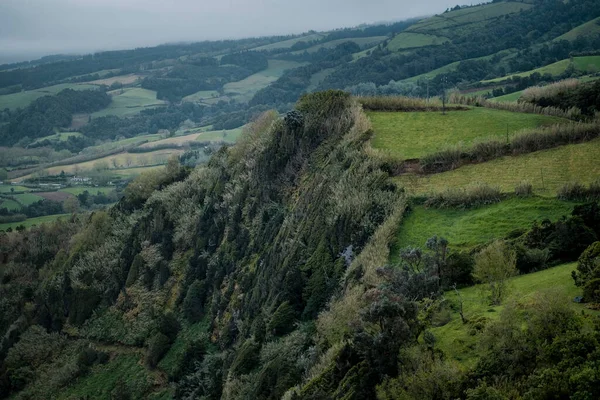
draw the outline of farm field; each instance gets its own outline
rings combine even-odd
[[[115,169],[110,171],[111,174],[126,179],[132,178],[141,174],[142,173],[159,169],[164,168],[164,165],[157,165],[153,166],[134,167],[128,168],[121,168]]]
[[[307,92],[314,92],[320,83],[324,80],[331,74],[336,70],[333,68],[328,68],[320,71],[312,75],[310,79],[310,84],[307,89]]]
[[[303,54],[304,52],[313,53],[317,52],[321,49],[331,49],[343,43],[349,42],[353,42],[362,48],[363,47],[371,47],[381,42],[387,38],[386,36],[372,36],[374,37],[369,37],[347,38],[334,40],[327,42],[315,45],[306,49],[291,52],[291,54]]]
[[[220,96],[219,92],[214,90],[211,90],[207,91],[200,91],[188,96],[184,97],[182,101],[191,102],[204,102],[205,100],[209,100]]]
[[[159,140],[162,138],[162,134],[150,134],[146,135],[142,135],[116,141],[108,142],[98,145],[86,148],[83,152],[86,153],[101,153],[121,148],[132,146],[145,142],[151,142]]]
[[[558,37],[552,40],[556,42],[563,40],[573,41],[580,37],[589,37],[594,36],[600,34],[600,17],[593,20],[587,22]]]
[[[0,198],[0,208],[5,208],[11,211],[17,210],[21,209],[21,205],[19,203],[14,200],[2,198]]]
[[[70,174],[79,173],[86,171],[91,171],[101,167],[103,169],[108,168],[108,170],[127,168],[142,166],[152,166],[158,164],[164,164],[172,154],[181,154],[184,150],[174,149],[168,149],[166,150],[160,150],[144,153],[120,153],[88,161],[77,163],[46,168],[47,173],[51,175],[55,175],[59,174],[63,171]],[[32,175],[28,175],[19,178],[19,180],[25,180],[32,177]]]
[[[509,14],[517,13],[532,7],[532,5],[520,2],[499,2],[482,5],[476,8],[468,8],[452,11],[427,18],[420,22],[408,28],[406,32],[422,32],[441,31],[450,30],[454,27],[462,27],[466,25],[481,23]]]
[[[425,208],[424,206],[415,206],[404,218],[396,236],[395,248],[400,249],[409,246],[423,247],[428,239],[435,235],[441,236],[447,239],[451,247],[463,249],[469,249],[475,246],[506,237],[511,232],[517,229],[528,229],[535,220],[539,222],[546,218],[555,221],[565,215],[569,215],[577,203],[562,201],[556,199],[533,196],[528,198],[511,197],[499,203],[466,210]]]
[[[91,114],[92,118],[96,118],[111,115],[121,117],[135,114],[144,109],[156,107],[166,104],[165,102],[156,98],[156,93],[157,92],[141,88],[129,88],[127,89],[112,91],[112,101],[110,105],[104,109]]]
[[[56,142],[67,141],[69,137],[76,137],[83,136],[81,133],[77,132],[60,132],[53,135],[48,136],[40,138],[31,143],[34,145],[47,140],[52,142]]]
[[[528,77],[534,73],[538,73],[542,75],[547,74],[555,76],[559,75],[566,71],[571,63],[571,59],[565,59],[549,65],[525,72],[510,74],[503,77],[482,81],[484,84],[501,82],[513,76]],[[574,57],[572,62],[576,70],[583,72],[587,72],[591,73],[600,71],[600,56],[585,56],[583,57]]]
[[[265,70],[252,75],[240,81],[228,83],[224,85],[224,92],[227,97],[234,98],[238,101],[246,102],[251,100],[255,93],[271,84],[281,77],[285,71],[302,66],[305,63],[281,60],[269,60],[269,67]],[[219,102],[218,98],[211,98],[210,102]]]
[[[88,83],[92,84],[101,85],[105,85],[109,86],[117,82],[124,85],[135,83],[137,80],[142,78],[142,76],[135,74],[128,74],[126,75],[116,76],[108,78],[96,80]]]
[[[524,129],[559,123],[565,121],[558,118],[532,114],[518,113],[479,107],[463,111],[451,111],[444,115],[440,112],[372,112],[368,113],[373,125],[374,135],[371,143],[374,148],[381,149],[397,157],[404,159],[418,158],[431,153],[442,150],[454,145],[469,145],[478,140],[495,137],[506,137],[507,129],[511,134]]]
[[[393,38],[389,43],[387,47],[390,51],[395,51],[413,48],[442,45],[450,40],[448,38],[424,33],[406,32],[402,32]]]
[[[524,91],[518,91],[512,93],[501,96],[495,97],[496,98],[491,98],[490,101],[501,102],[516,102],[521,96],[523,92]]]
[[[0,193],[6,193],[17,192],[30,191],[27,187],[15,185],[7,184],[0,184]],[[15,190],[10,190],[13,189]]]
[[[19,226],[23,226],[27,228],[36,225],[41,225],[41,224],[55,221],[60,218],[65,218],[70,217],[71,214],[58,214],[56,215],[52,215],[34,218],[30,218],[25,220],[26,221],[8,223],[0,224],[0,231],[4,231],[10,228],[14,229]]]
[[[302,36],[270,44],[257,47],[251,50],[262,51],[280,49],[286,49],[291,48],[295,44],[302,41],[308,42],[312,41],[316,41],[321,39],[326,35],[318,33],[310,34],[311,35]]]
[[[76,196],[83,193],[87,190],[90,194],[94,194],[101,193],[106,194],[116,189],[113,187],[96,187],[78,186],[74,186],[68,188],[60,189],[59,192],[64,192]]]
[[[30,103],[41,97],[49,95],[55,95],[61,91],[67,89],[80,90],[97,89],[98,86],[91,84],[60,84],[58,85],[50,86],[38,89],[5,95],[0,95],[0,109],[4,109],[7,108],[11,110],[27,107]]]
[[[17,194],[13,196],[17,202],[25,206],[35,203],[41,200],[43,200],[43,196],[36,194],[26,192],[26,193],[21,194]]]
[[[395,178],[396,182],[415,194],[422,194],[442,191],[448,187],[464,188],[475,182],[479,182],[499,187],[503,192],[513,192],[516,185],[523,181],[528,181],[533,184],[534,193],[549,197],[554,197],[559,189],[566,183],[577,182],[584,184],[588,184],[600,178],[600,164],[597,159],[600,152],[600,138],[586,143],[569,145],[514,157],[506,157],[479,164],[466,165],[455,170],[436,174],[419,176],[411,175],[403,175]]]
[[[503,304],[515,303],[519,305],[527,305],[537,296],[545,292],[558,297],[566,303],[571,305],[578,313],[584,312],[588,314],[598,314],[596,312],[586,309],[584,305],[572,302],[575,296],[581,295],[581,289],[576,287],[570,273],[576,268],[576,263],[569,263],[532,273],[511,278],[509,282],[509,297]],[[470,326],[462,323],[458,312],[452,311],[450,322],[443,326],[431,329],[432,333],[440,340],[435,344],[450,358],[460,362],[467,366],[473,366],[477,359],[477,348],[478,336],[469,334]],[[459,290],[463,303],[465,317],[472,320],[482,317],[492,320],[498,319],[505,305],[497,306],[490,306],[481,294],[482,285],[478,285]],[[453,292],[447,292],[444,297],[453,304],[458,304],[457,294]]]

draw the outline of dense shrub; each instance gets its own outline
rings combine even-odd
[[[150,368],[155,368],[159,362],[169,350],[171,343],[168,337],[162,333],[158,333],[150,339],[148,344],[148,348],[146,356],[146,362]]]
[[[386,97],[382,96],[378,97],[370,97],[358,97],[357,99],[366,111],[393,111],[395,112],[402,111],[406,112],[411,111],[442,111],[443,107],[441,100],[429,100],[418,98],[395,96]],[[464,110],[467,108],[454,105],[450,106],[446,105],[446,110]]]
[[[600,279],[600,242],[595,242],[588,247],[581,255],[578,260],[577,270],[573,272],[573,277],[577,286],[584,287],[589,282],[595,279]]]
[[[600,200],[600,180],[590,183],[588,187],[586,187],[579,183],[569,183],[562,186],[559,190],[557,194],[557,198],[561,200],[576,201],[587,201]]]
[[[270,332],[274,335],[278,336],[283,335],[295,329],[294,323],[296,319],[296,313],[293,309],[288,302],[284,302],[276,309],[271,318],[267,327]]]
[[[476,207],[496,203],[501,201],[502,196],[499,188],[489,186],[485,184],[479,184],[463,189],[449,189],[443,192],[430,196],[425,203],[425,207],[442,208],[458,208],[463,209]]]
[[[532,195],[533,193],[533,186],[530,182],[526,181],[521,181],[515,188],[515,195],[521,197],[528,197]]]

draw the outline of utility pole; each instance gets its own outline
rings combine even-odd
[[[447,76],[444,76],[441,81],[442,85],[442,93],[443,111],[443,115],[446,115],[446,90],[447,80]]]

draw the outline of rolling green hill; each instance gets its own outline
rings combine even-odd
[[[600,56],[586,56],[584,57],[575,57],[572,59],[565,59],[552,64],[529,71],[514,74],[489,80],[482,81],[483,84],[496,83],[501,82],[513,76],[526,77],[536,73],[543,75],[546,74],[557,76],[563,73],[572,65],[575,70],[584,73],[594,73],[600,71]]]
[[[490,138],[502,138],[506,137],[507,132],[511,135],[521,130],[560,123],[565,121],[558,118],[531,114],[526,114],[483,108],[474,108],[466,111],[451,111],[444,115],[440,112],[404,112],[398,113],[382,112],[368,113],[374,128],[373,148],[384,150],[395,157],[402,159],[413,159],[460,144],[466,147],[475,142]]]
[[[571,41],[575,40],[580,37],[591,37],[595,36],[600,35],[600,18],[596,18],[583,24],[560,36],[554,39],[554,41],[568,40]]]
[[[421,33],[403,32],[393,38],[389,43],[387,47],[390,51],[395,51],[428,46],[438,46],[448,42],[449,38]]]
[[[87,84],[60,84],[33,90],[25,91],[17,93],[5,95],[0,95],[0,109],[8,108],[8,109],[13,110],[19,108],[24,108],[37,99],[44,96],[55,95],[61,91],[66,89],[81,90],[95,89],[99,86]]]
[[[167,103],[156,98],[157,94],[155,91],[139,88],[127,88],[125,89],[120,89],[110,92],[112,99],[111,104],[106,108],[92,114],[92,118],[96,118],[111,115],[122,117],[132,115],[138,113],[144,109],[157,107],[165,105]]]

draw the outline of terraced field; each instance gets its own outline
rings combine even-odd
[[[499,187],[503,192],[512,192],[517,184],[523,181],[529,181],[533,186],[535,193],[552,198],[564,184],[572,182],[588,184],[600,178],[600,163],[597,158],[600,153],[600,138],[590,142],[565,146],[514,157],[505,157],[484,163],[464,166],[455,170],[437,174],[419,176],[405,175],[394,178],[401,186],[405,186],[411,193],[422,194],[442,191],[449,187],[464,188],[475,182],[479,182]]]
[[[420,158],[425,155],[448,148],[449,146],[461,144],[467,146],[478,140],[495,137],[506,137],[507,131],[509,135],[524,129],[564,122],[559,118],[530,114],[526,114],[483,108],[474,108],[467,111],[452,111],[443,116],[441,112],[415,112],[399,113],[377,112],[368,114],[372,122],[375,134],[372,143],[373,148],[381,149],[396,157],[404,159]]]
[[[541,221],[546,218],[555,221],[565,215],[569,215],[576,203],[561,201],[556,199],[539,197],[519,198],[514,197],[495,204],[468,210],[426,208],[422,206],[415,206],[404,219],[396,235],[395,249],[411,246],[423,247],[428,239],[435,235],[441,236],[447,239],[452,248],[469,249],[496,239],[505,237],[514,230],[530,228],[533,221]],[[392,251],[394,258],[398,254]]]

